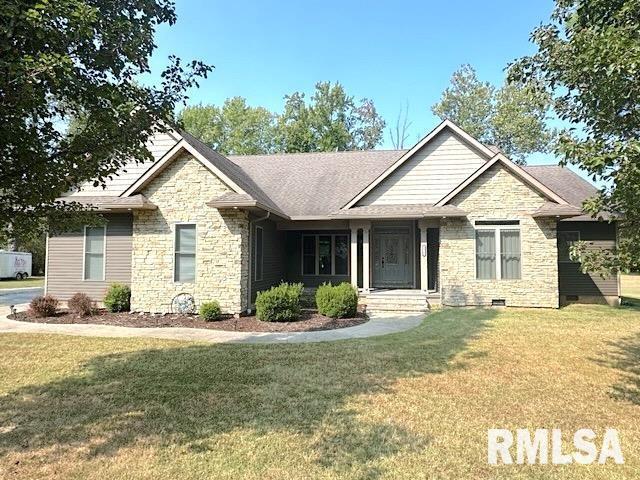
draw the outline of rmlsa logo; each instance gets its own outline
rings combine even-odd
[[[526,429],[517,429],[514,443],[514,437],[511,431],[506,429],[488,429],[488,463],[492,465],[504,464],[509,465],[514,463],[512,454],[515,450],[515,464],[549,464],[560,465],[569,464],[573,462],[580,464],[591,464],[597,461],[600,464],[605,464],[609,458],[617,464],[623,464],[624,460],[617,430],[609,428],[605,432],[601,442],[597,442],[597,435],[592,429],[579,429],[573,436],[573,443],[574,451],[569,453],[563,453],[562,433],[560,429],[552,429],[550,437],[548,429],[536,429],[532,437],[530,431]]]

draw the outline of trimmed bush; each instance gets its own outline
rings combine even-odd
[[[104,306],[111,312],[122,312],[130,310],[130,305],[131,291],[129,286],[117,283],[114,283],[110,285],[104,298]]]
[[[256,315],[261,321],[277,322],[296,321],[299,317],[301,308],[300,301],[303,289],[303,283],[290,284],[286,282],[262,292],[258,292],[256,300]]]
[[[30,309],[33,315],[41,318],[53,316],[57,313],[57,310],[59,303],[58,299],[50,295],[40,296],[33,298],[30,304]]]
[[[199,310],[199,314],[204,320],[208,322],[218,320],[221,315],[221,309],[219,303],[216,301],[212,301],[208,302],[205,302],[201,305]]]
[[[358,299],[357,292],[351,284],[345,282],[334,286],[329,283],[322,284],[316,291],[316,304],[319,313],[331,318],[345,318],[354,317],[357,312],[357,301]]]
[[[67,303],[70,311],[74,313],[84,317],[92,315],[96,310],[96,305],[94,301],[87,295],[83,293],[76,293],[71,297]]]

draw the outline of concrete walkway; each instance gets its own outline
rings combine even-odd
[[[8,311],[3,308],[0,312],[0,333],[37,333],[60,334],[82,336],[132,338],[136,337],[206,342],[215,343],[309,343],[371,337],[405,331],[415,327],[420,324],[426,314],[414,315],[375,315],[366,323],[352,327],[334,330],[311,332],[256,333],[246,332],[234,332],[204,329],[182,328],[140,328],[85,324],[42,324],[10,320],[6,318]],[[18,308],[19,312],[25,308]]]

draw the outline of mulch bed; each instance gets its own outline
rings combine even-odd
[[[254,316],[244,316],[239,318],[225,317],[218,321],[206,322],[196,315],[168,314],[161,315],[133,313],[111,313],[101,309],[96,315],[84,317],[65,311],[60,311],[56,316],[41,318],[35,317],[27,311],[8,316],[9,319],[27,322],[53,324],[95,324],[143,328],[158,327],[180,327],[232,331],[257,332],[297,332],[329,330],[349,327],[364,323],[369,319],[360,311],[355,318],[332,319],[319,314],[313,310],[303,310],[300,320],[295,322],[266,322],[259,320]]]

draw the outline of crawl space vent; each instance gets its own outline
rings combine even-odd
[[[504,299],[492,299],[492,306],[506,306],[506,300]]]

